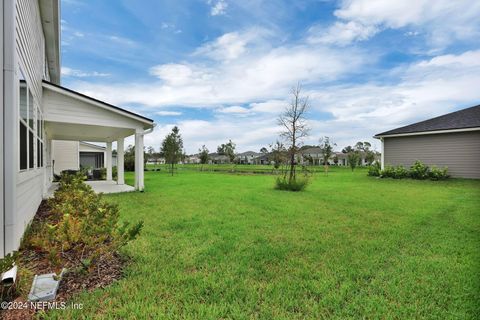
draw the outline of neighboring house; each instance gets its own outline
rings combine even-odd
[[[374,135],[382,141],[382,156],[381,160],[382,170],[386,165],[410,167],[417,159],[430,166],[448,167],[449,174],[454,177],[471,178],[480,179],[480,106],[472,107],[413,124]]]
[[[88,168],[97,169],[106,167],[106,147],[81,141],[72,141],[52,140],[52,165],[54,173],[58,175],[64,170],[78,170],[81,168]],[[117,166],[117,160],[116,155],[112,154],[112,166]]]
[[[106,155],[107,179],[112,181],[112,142],[116,141],[118,146],[118,162],[119,166],[117,184],[124,184],[123,160],[124,156],[124,138],[135,134],[135,189],[140,190],[144,189],[143,174],[143,143],[144,135],[152,131],[154,125],[153,120],[60,86],[60,15],[59,0],[3,0],[0,9],[0,31],[2,75],[0,79],[0,98],[3,107],[0,112],[0,147],[2,156],[0,162],[0,257],[18,248],[25,229],[31,221],[52,183],[52,140],[106,142]]]
[[[266,154],[262,153],[261,155],[255,158],[253,163],[259,165],[265,165],[274,164],[272,163],[274,162],[269,159],[273,157],[272,156],[271,153]]]
[[[256,159],[261,156],[262,156],[262,153],[258,153],[251,151],[246,151],[248,152],[239,153],[236,155],[235,162],[241,164],[254,164]]]
[[[229,161],[229,157],[225,155],[221,155],[217,153],[213,153],[209,154],[209,164],[227,164],[231,161]]]
[[[158,165],[164,164],[166,163],[165,158],[161,157],[160,158],[156,158],[148,160],[147,163],[147,164]]]
[[[322,149],[318,147],[315,147],[306,149],[300,151],[300,163],[310,165],[323,165],[323,160]],[[340,152],[333,152],[331,157],[328,160],[329,165],[348,166],[349,164],[348,159],[348,155],[344,153]],[[368,165],[368,161],[366,159],[366,153],[362,151],[359,151],[360,157],[360,165],[364,166]],[[335,157],[338,160],[335,163]]]
[[[306,149],[300,151],[301,161],[302,164],[318,165],[323,162],[322,155],[322,149],[318,147],[314,147]]]
[[[197,164],[201,163],[201,160],[198,154],[193,154],[195,155],[190,155],[185,157],[184,163],[189,164]]]

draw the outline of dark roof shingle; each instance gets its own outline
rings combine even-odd
[[[429,131],[447,130],[462,129],[480,127],[480,105],[479,105],[457,111],[416,123],[377,134],[374,136],[377,137],[391,135],[410,133],[417,133]]]

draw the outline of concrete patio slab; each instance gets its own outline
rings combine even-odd
[[[125,184],[118,185],[116,181],[85,181],[86,184],[91,186],[96,193],[106,193],[104,194],[113,193],[130,192],[135,191],[135,188],[129,185]],[[46,198],[51,198],[58,187],[58,183],[54,182],[50,187],[47,193]]]

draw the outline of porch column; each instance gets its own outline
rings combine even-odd
[[[111,181],[112,179],[112,142],[107,142],[106,151],[106,179],[107,181]]]
[[[124,138],[119,138],[117,141],[117,184],[122,185],[125,183],[124,180]]]
[[[135,136],[135,189],[139,191],[144,191],[144,153],[143,146],[144,142],[143,140],[144,136],[143,129],[137,129]]]

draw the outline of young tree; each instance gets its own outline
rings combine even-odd
[[[199,148],[199,154],[200,162],[202,165],[201,169],[203,172],[203,165],[208,163],[209,157],[209,151],[204,144],[200,150]]]
[[[225,144],[221,144],[221,145],[217,147],[217,153],[221,155],[226,155],[229,159],[230,163],[233,163],[235,159],[235,151],[236,145],[230,140]]]
[[[352,173],[357,166],[358,166],[360,161],[361,161],[361,157],[359,151],[355,150],[350,152],[347,154],[347,159],[350,167],[352,171]]]
[[[333,153],[333,146],[336,146],[336,144],[331,142],[329,137],[325,135],[325,137],[320,139],[320,146],[319,146],[321,150],[323,163],[324,165],[324,171],[327,176],[328,174],[329,164],[329,160],[331,157]]]
[[[277,169],[285,162],[286,156],[286,150],[284,146],[281,142],[277,140],[275,144],[270,145],[271,150],[272,160],[274,163],[274,168]]]
[[[162,143],[161,150],[161,155],[165,158],[165,162],[170,165],[172,177],[174,171],[174,167],[178,162],[182,160],[184,154],[182,150],[183,148],[183,141],[179,133],[179,129],[175,126],[172,130],[172,132],[166,136]]]
[[[285,141],[287,146],[289,160],[288,183],[290,184],[296,180],[295,163],[295,156],[302,141],[307,135],[308,137],[309,129],[306,120],[306,113],[309,108],[309,101],[308,96],[302,96],[301,91],[302,89],[300,84],[296,84],[298,85],[292,89],[291,94],[292,98],[290,103],[279,117],[278,119],[278,123],[282,128],[283,130],[280,135]]]

